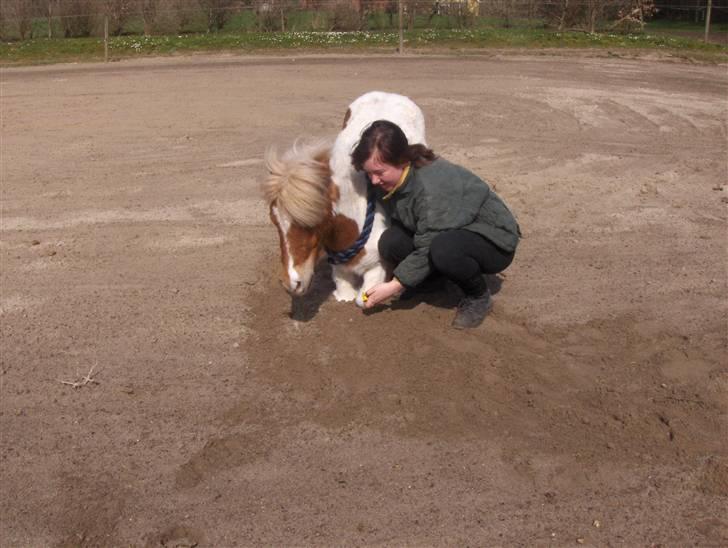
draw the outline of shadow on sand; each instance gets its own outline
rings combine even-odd
[[[290,316],[293,320],[304,322],[311,321],[317,314],[320,308],[333,292],[335,287],[332,277],[332,268],[326,261],[320,261],[317,265],[310,290],[304,297],[292,297]],[[435,288],[422,291],[412,290],[402,298],[395,300],[390,304],[363,311],[365,315],[372,315],[389,308],[396,310],[404,310],[411,309],[423,302],[431,306],[442,308],[455,308],[463,296],[462,291],[454,284],[448,281],[440,284]],[[502,285],[502,276],[497,275],[486,275],[486,280],[492,295],[498,294]]]
[[[317,265],[313,276],[312,285],[307,294],[301,297],[292,297],[290,316],[294,321],[307,322],[314,318],[322,305],[334,291],[335,287],[332,277],[332,270],[330,265],[325,261],[320,261]]]

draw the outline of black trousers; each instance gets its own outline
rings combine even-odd
[[[466,295],[477,296],[481,295],[488,289],[483,274],[496,274],[506,269],[511,263],[515,254],[504,251],[479,234],[463,229],[454,229],[440,234],[433,239],[429,252],[429,259],[432,269],[449,279],[460,287]],[[380,256],[394,266],[398,264],[414,251],[414,235],[403,226],[396,222],[381,235],[378,245]]]

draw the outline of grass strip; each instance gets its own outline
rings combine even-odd
[[[557,32],[539,29],[506,29],[490,28],[458,30],[438,29],[418,30],[405,33],[405,50],[415,51],[419,48],[529,48],[533,49],[554,48],[591,48],[657,50],[673,52],[680,56],[692,53],[699,58],[721,62],[728,60],[728,47],[717,44],[706,44],[699,40],[664,35],[567,32]],[[190,34],[157,36],[130,36],[112,37],[109,41],[109,55],[112,59],[222,51],[243,52],[304,49],[309,52],[318,50],[329,52],[376,49],[390,51],[398,45],[397,32],[377,31],[329,32],[295,31],[291,32],[261,32]],[[0,64],[7,66],[77,61],[103,61],[104,49],[103,40],[94,36],[90,38],[40,39],[0,43]]]

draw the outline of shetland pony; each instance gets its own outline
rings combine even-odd
[[[317,261],[324,254],[328,254],[336,287],[334,295],[338,301],[354,301],[363,307],[363,295],[369,288],[386,280],[386,271],[380,260],[377,245],[379,238],[388,225],[381,207],[375,203],[365,173],[355,171],[351,163],[351,154],[365,129],[376,120],[388,120],[400,126],[411,144],[425,144],[425,126],[423,113],[414,102],[402,95],[380,92],[370,92],[352,101],[345,115],[343,127],[332,146],[324,142],[297,144],[281,156],[269,149],[265,159],[268,176],[262,187],[271,213],[270,217],[279,234],[282,268],[281,283],[293,295],[304,295],[310,287]]]

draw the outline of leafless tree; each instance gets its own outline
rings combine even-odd
[[[629,0],[621,5],[617,13],[617,17],[611,28],[629,31],[635,28],[644,31],[645,22],[657,12],[655,4],[653,0]]]
[[[1,6],[3,22],[9,26],[15,28],[20,39],[24,40],[32,35],[32,24],[34,16],[37,15],[39,0],[3,0],[0,4]]]
[[[329,28],[333,31],[346,31],[361,30],[364,23],[361,11],[358,10],[356,5],[345,1],[339,1],[334,4],[331,14]]]
[[[137,8],[142,16],[145,36],[148,36],[152,34],[158,11],[159,0],[137,0],[138,4]]]
[[[603,0],[586,0],[585,4],[586,12],[586,21],[589,33],[595,33],[597,21],[601,18],[605,1]]]
[[[165,9],[174,14],[174,26],[177,32],[182,32],[187,28],[190,23],[192,18],[192,14],[199,10],[199,5],[197,0],[165,0]]]
[[[55,11],[61,19],[61,23],[64,37],[68,38],[73,37],[83,37],[91,35],[94,25],[95,14],[97,16],[97,5],[90,0],[58,0]]]
[[[654,0],[559,0],[557,5],[542,4],[542,15],[560,31],[571,30],[578,30],[593,33],[606,28],[614,30],[643,30],[645,21],[655,13]]]
[[[217,31],[222,30],[225,25],[232,15],[233,0],[198,0],[200,7],[203,9],[207,16],[208,25],[208,32]]]
[[[109,33],[115,35],[120,35],[126,22],[128,21],[129,17],[134,11],[135,6],[133,0],[101,0],[100,5],[101,11],[103,15],[109,18]]]
[[[512,19],[515,11],[515,0],[498,0],[495,3],[495,7],[497,11],[497,15],[504,20],[503,26],[506,28],[510,28],[512,23]]]

